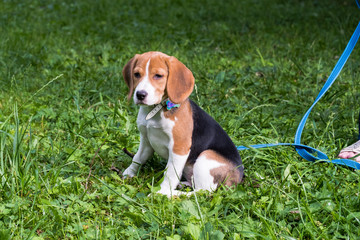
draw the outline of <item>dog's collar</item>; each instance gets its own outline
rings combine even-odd
[[[145,119],[148,120],[155,116],[165,105],[167,109],[167,110],[171,110],[172,108],[176,108],[180,107],[180,104],[175,104],[172,102],[167,98],[160,103],[155,106],[147,115]]]

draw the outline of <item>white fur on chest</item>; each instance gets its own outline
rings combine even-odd
[[[137,119],[137,123],[139,130],[144,137],[148,140],[151,146],[157,154],[159,154],[163,159],[168,159],[169,155],[169,151],[172,151],[173,143],[172,130],[175,124],[175,122],[169,119],[165,118],[162,110],[149,120],[145,120],[146,115],[153,109],[153,107],[141,106],[139,112]]]

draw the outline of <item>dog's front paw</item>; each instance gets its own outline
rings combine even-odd
[[[171,198],[174,194],[171,192],[173,191],[161,189],[155,193],[158,194],[165,195],[169,198]]]
[[[167,190],[160,189],[160,190],[155,193],[158,194],[166,195],[169,199],[178,197],[182,195],[189,196],[191,196],[191,192],[186,192],[175,190],[171,190],[165,189]]]
[[[129,166],[122,174],[122,176],[124,179],[127,178],[131,178],[135,176],[136,174],[137,173],[133,171],[133,168],[132,170]]]

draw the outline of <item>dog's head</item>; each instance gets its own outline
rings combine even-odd
[[[181,103],[188,98],[193,90],[194,84],[194,77],[191,71],[182,63],[174,57],[165,54],[160,52],[148,52],[141,54],[136,54],[124,67],[122,72],[125,81],[129,88],[128,99],[130,99],[134,91],[134,102],[137,104],[151,105],[158,104],[167,96],[173,103],[177,104]]]

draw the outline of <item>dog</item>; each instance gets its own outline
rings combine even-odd
[[[140,132],[140,143],[139,148],[133,159],[131,164],[123,173],[123,177],[133,177],[138,173],[139,167],[145,163],[155,151],[160,157],[168,160],[164,174],[164,179],[160,186],[158,193],[163,194],[169,197],[184,194],[185,192],[176,190],[182,177],[187,180],[183,183],[192,187],[194,191],[205,190],[212,192],[221,184],[232,186],[242,182],[244,174],[244,169],[240,155],[231,139],[218,123],[189,98],[193,90],[195,80],[191,71],[175,57],[159,52],[148,52],[141,54],[137,54],[123,67],[122,75],[129,89],[128,100],[133,96],[133,101],[140,106],[137,118],[137,125]]]

